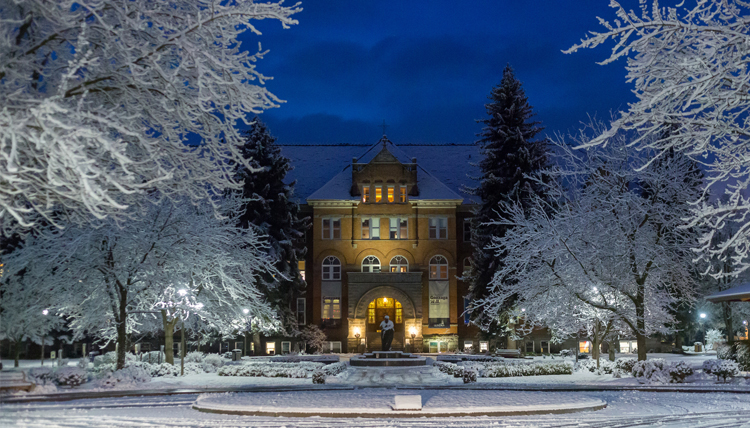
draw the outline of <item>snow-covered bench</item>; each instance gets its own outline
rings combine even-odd
[[[25,373],[20,371],[14,371],[12,372],[8,371],[0,372],[0,390],[4,391],[13,390],[22,390],[29,391],[34,388],[34,384],[26,380]]]
[[[498,349],[494,352],[496,356],[500,356],[506,358],[520,358],[521,354],[519,349]]]

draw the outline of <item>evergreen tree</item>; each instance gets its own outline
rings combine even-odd
[[[286,184],[284,180],[288,171],[292,169],[289,159],[281,155],[279,147],[275,144],[276,138],[272,136],[264,123],[256,115],[253,126],[246,131],[243,149],[243,158],[247,159],[252,169],[240,164],[236,169],[236,180],[244,180],[242,196],[248,199],[239,220],[239,225],[244,228],[253,228],[268,237],[268,254],[276,260],[275,267],[283,277],[275,277],[268,275],[262,278],[261,289],[280,317],[283,327],[288,335],[296,330],[296,319],[292,306],[292,301],[306,285],[300,274],[297,261],[305,255],[306,248],[298,246],[308,226],[308,218],[299,218],[299,203],[293,201],[295,183]]]
[[[499,219],[498,204],[502,201],[518,201],[525,207],[530,195],[539,191],[540,187],[524,176],[533,174],[546,166],[548,160],[546,141],[534,140],[541,130],[540,123],[532,120],[535,114],[529,104],[521,83],[515,76],[512,68],[508,64],[503,72],[501,83],[493,88],[489,97],[490,102],[485,105],[488,117],[480,121],[485,125],[478,141],[483,157],[479,164],[481,173],[479,186],[467,191],[482,200],[472,219],[472,244],[473,248],[472,267],[467,279],[470,283],[470,290],[472,301],[486,297],[494,274],[501,262],[495,254],[488,249],[493,237],[502,237],[506,233],[503,226],[485,224]],[[498,314],[488,314],[475,311],[472,315],[473,322],[484,327],[497,326]]]

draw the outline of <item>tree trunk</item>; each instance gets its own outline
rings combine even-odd
[[[616,351],[615,346],[616,344],[614,339],[613,339],[608,342],[609,344],[608,354],[609,358],[610,361],[614,362],[616,358],[616,354],[615,353]]]
[[[14,351],[15,356],[15,360],[14,367],[19,367],[19,366],[20,344],[21,340],[16,340],[15,343],[15,353]]]
[[[647,358],[646,339],[645,330],[646,332],[645,323],[645,286],[639,282],[638,284],[635,304],[636,318],[636,329],[635,333],[637,342],[638,352],[638,361],[645,361]]]
[[[732,322],[732,311],[730,302],[722,302],[723,315],[726,332],[728,337],[727,342],[729,346],[733,346],[734,342],[734,334]]]
[[[185,334],[184,319],[181,324],[181,332],[180,330],[181,336],[180,356],[181,360],[181,376],[184,376],[184,361],[186,353],[186,339]]]
[[[46,338],[42,337],[41,350],[41,358],[40,356],[41,361],[41,365],[42,367],[44,363],[45,343],[45,339]]]
[[[123,312],[124,312],[124,308],[122,308],[121,313],[121,320],[117,326],[117,361],[116,370],[120,370],[124,368],[125,364],[125,357],[127,350],[127,341],[126,324]]]
[[[168,320],[168,317],[165,310],[161,310],[161,313],[163,322],[164,336],[165,336],[164,343],[165,348],[164,350],[166,363],[174,365],[174,354],[173,350],[174,342],[174,328],[178,318],[173,318],[172,320]]]

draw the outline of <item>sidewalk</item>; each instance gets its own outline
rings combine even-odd
[[[31,395],[8,395],[0,396],[0,404],[64,401],[104,398],[139,396],[163,396],[189,394],[239,392],[277,392],[300,391],[325,391],[369,389],[418,390],[480,390],[503,391],[543,391],[566,392],[627,391],[697,393],[719,393],[750,394],[750,388],[731,385],[724,386],[720,385],[617,385],[595,384],[590,385],[580,384],[510,384],[496,383],[490,384],[443,385],[401,386],[376,384],[372,385],[345,385],[339,384],[237,387],[182,388],[164,389],[143,389],[100,391],[87,391]]]

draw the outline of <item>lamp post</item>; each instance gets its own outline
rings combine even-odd
[[[359,328],[357,327],[355,328],[354,329],[354,334],[356,339],[357,349],[357,353],[359,353],[360,345],[361,344],[360,340],[361,336],[361,332]]]
[[[45,341],[46,339],[45,334],[42,334],[41,339],[41,365],[42,367],[44,363]],[[49,313],[48,309],[43,309],[42,314],[46,317]]]
[[[413,325],[409,330],[412,339],[411,343],[411,347],[410,352],[414,353],[415,341],[415,340],[417,332],[415,327]]]
[[[706,333],[705,328],[705,322],[704,322],[707,316],[706,313],[701,312],[699,315],[701,328],[702,332],[702,339],[703,347],[701,348],[705,349],[706,344],[705,341],[705,337]]]

